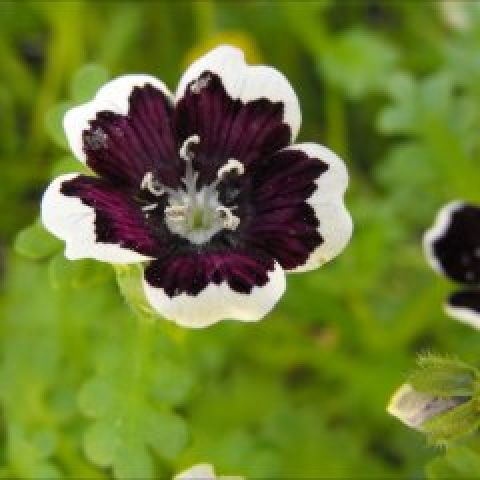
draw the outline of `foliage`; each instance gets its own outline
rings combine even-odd
[[[0,2],[0,154],[2,175],[0,232],[2,277],[0,291],[0,478],[166,478],[198,462],[213,463],[219,471],[254,477],[379,477],[471,478],[478,471],[479,453],[475,438],[444,452],[426,446],[424,438],[387,416],[384,409],[393,388],[404,381],[418,351],[456,352],[467,362],[477,361],[478,338],[469,328],[444,317],[441,306],[447,287],[427,266],[421,251],[421,237],[440,205],[457,197],[480,202],[478,158],[480,151],[480,70],[478,61],[480,13],[476,2],[457,2],[457,21],[441,2],[366,1],[362,2],[306,1],[256,2]],[[270,317],[254,325],[226,322],[201,331],[187,331],[159,319],[141,321],[126,305],[111,267],[87,260],[70,262],[64,259],[61,244],[49,237],[36,220],[41,193],[51,176],[84,168],[69,155],[60,122],[65,108],[89,98],[107,77],[128,72],[147,72],[158,76],[173,88],[187,62],[220,41],[242,45],[251,60],[274,65],[285,73],[298,92],[304,116],[300,140],[317,140],[345,157],[352,177],[348,200],[357,227],[352,243],[339,259],[315,272],[289,278],[287,293]],[[127,298],[128,304],[141,305],[141,299]],[[128,277],[117,271],[120,287]]]

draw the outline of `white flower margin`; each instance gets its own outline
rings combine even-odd
[[[245,480],[245,478],[241,476],[216,476],[215,471],[213,466],[209,464],[204,463],[195,465],[188,469],[174,476],[173,480]]]

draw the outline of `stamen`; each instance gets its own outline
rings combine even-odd
[[[185,176],[183,182],[185,186],[192,205],[195,205],[196,195],[196,182],[198,177],[198,173],[194,171],[192,161],[194,157],[194,154],[191,149],[192,145],[200,143],[200,137],[196,134],[187,138],[183,143],[179,151],[179,155],[186,163]]]
[[[235,230],[240,224],[240,219],[231,212],[231,209],[224,206],[218,206],[215,211],[219,213],[223,223],[224,228],[231,230]]]
[[[175,206],[170,206],[165,208],[165,214],[169,220],[176,222],[185,221],[188,208],[188,207],[184,205],[173,205]]]
[[[143,178],[141,184],[140,189],[146,189],[155,196],[160,196],[164,194],[166,190],[154,177],[152,172],[147,172]]]
[[[229,173],[236,171],[237,175],[243,175],[245,170],[243,163],[233,158],[229,158],[231,159],[228,159],[227,163],[220,168],[219,169],[217,173],[217,177],[220,181],[222,179]]]
[[[192,153],[191,149],[191,146],[200,143],[200,138],[199,136],[195,134],[187,138],[183,143],[179,151],[179,153],[180,157],[186,161],[187,163],[192,161],[194,157],[193,151]]]
[[[243,175],[245,171],[244,164],[234,158],[230,158],[225,165],[219,168],[217,172],[217,177],[207,188],[207,194],[211,195],[219,184],[223,181],[226,175],[234,171],[239,175]]]
[[[216,188],[229,174],[244,175],[245,167],[240,161],[233,158],[228,159],[225,164],[218,169],[216,177],[209,185],[197,190],[197,181],[200,174],[193,169],[193,161],[196,155],[191,146],[201,143],[200,135],[194,134],[185,139],[178,152],[180,158],[185,161],[185,173],[181,180],[185,188],[172,189],[156,182],[151,172],[147,173],[142,181],[142,187],[157,195],[164,193],[168,194],[168,204],[164,212],[167,225],[171,231],[184,237],[195,244],[202,244],[206,242],[222,229],[236,230],[240,223],[240,218],[233,213],[237,206],[224,206],[219,203],[219,193]],[[148,212],[158,207],[157,203],[141,207],[148,217]]]
[[[142,211],[146,212],[154,210],[158,207],[158,203],[153,203],[155,204],[152,204],[141,207]]]

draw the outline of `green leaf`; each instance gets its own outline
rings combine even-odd
[[[109,73],[107,69],[100,65],[92,64],[88,64],[79,69],[73,78],[71,85],[71,94],[72,98],[75,103],[83,103],[92,99],[95,95],[98,89],[108,81],[109,77]]]
[[[396,49],[376,34],[362,28],[354,28],[341,33],[337,37],[332,39],[330,45],[318,59],[319,65],[330,83],[343,89],[347,95],[354,99],[358,99],[371,92],[378,91],[389,77],[395,67],[398,56]]]
[[[19,254],[30,259],[39,260],[46,258],[58,251],[62,246],[62,242],[45,230],[39,219],[37,219],[35,223],[21,231],[17,236],[15,240],[14,247],[15,251]]]
[[[453,128],[463,125],[462,121],[458,121],[453,113],[457,108],[458,99],[455,94],[456,81],[451,74],[442,72],[431,75],[417,82],[410,73],[400,72],[392,76],[386,84],[385,90],[394,102],[382,110],[379,115],[377,124],[380,131],[387,133],[402,133],[422,135],[427,134],[432,126],[432,121],[435,126],[439,121]]]
[[[188,438],[188,430],[185,421],[179,416],[168,411],[166,412],[152,412],[151,416],[147,419],[148,423],[144,427],[144,435],[148,442],[159,456],[168,460],[173,460],[179,455],[186,445]]]
[[[89,460],[102,467],[112,467],[116,479],[156,478],[155,463],[151,451],[165,461],[173,461],[184,448],[188,439],[187,427],[184,420],[165,405],[155,401],[151,391],[152,382],[157,375],[157,365],[161,365],[162,357],[156,357],[158,351],[151,348],[154,338],[155,331],[152,324],[136,321],[122,327],[128,329],[122,339],[122,344],[111,349],[107,356],[101,356],[98,368],[99,373],[85,384],[79,395],[79,404],[82,412],[93,421],[84,434],[84,450]]]
[[[394,103],[386,107],[381,111],[377,119],[377,126],[380,131],[384,133],[415,133],[417,128],[418,116],[416,100],[417,94],[417,88],[414,77],[409,73],[400,72],[393,75],[386,84],[386,90],[392,99]]]
[[[430,75],[417,82],[411,73],[401,73],[394,75],[386,85],[386,89],[393,102],[381,110],[377,118],[378,129],[383,133],[412,135],[424,142],[432,159],[432,167],[448,180],[448,192],[451,197],[467,198],[473,201],[479,200],[478,185],[480,177],[472,150],[472,129],[478,129],[474,115],[471,110],[471,99],[458,91],[459,84],[456,78],[449,72],[440,71]],[[452,159],[455,159],[455,168],[452,168]]]
[[[184,403],[192,389],[194,380],[191,371],[177,359],[173,361],[165,357],[159,366],[157,375],[155,375],[152,391],[153,395],[159,400],[173,406],[178,406]]]
[[[138,391],[129,391],[116,385],[105,379],[104,391],[110,389],[109,395],[115,397],[110,409],[98,417],[96,422],[86,430],[84,442],[86,454],[91,461],[102,467],[113,466],[115,478],[153,478],[154,474],[152,458],[148,451],[149,447],[153,448],[155,452],[163,458],[169,460],[175,458],[185,446],[187,438],[187,429],[184,421],[172,412],[156,412],[142,396],[144,392],[140,387]],[[88,387],[81,392],[80,404],[83,410],[86,404],[93,403],[98,399],[89,398],[89,391]]]
[[[52,431],[40,431],[32,436],[27,435],[23,428],[18,425],[11,425],[9,433],[9,441],[7,455],[17,478],[28,478],[43,480],[54,480],[62,478],[60,470],[49,459],[54,450],[55,436]]]

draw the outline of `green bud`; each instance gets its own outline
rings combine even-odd
[[[456,359],[428,354],[419,357],[417,364],[419,368],[410,375],[408,382],[417,392],[424,392],[441,397],[473,396],[475,389],[476,380],[478,377],[478,373],[476,369]]]
[[[480,413],[478,400],[470,400],[457,405],[442,415],[435,416],[431,418],[423,424],[423,430],[427,435],[428,439],[432,444],[441,445],[445,445],[461,437],[463,437],[477,430],[480,424]]]
[[[456,359],[428,354],[420,357],[418,361],[418,369],[411,374],[407,383],[401,386],[394,394],[388,406],[387,411],[408,426],[425,433],[430,442],[437,445],[444,445],[475,431],[480,426],[480,397],[477,397],[479,375],[477,369]]]

